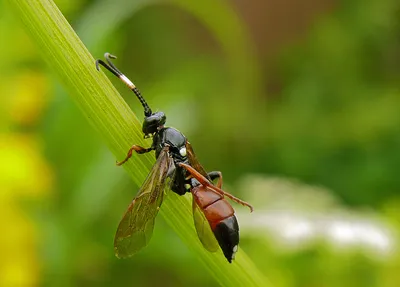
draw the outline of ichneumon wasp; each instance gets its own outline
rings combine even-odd
[[[125,159],[116,163],[121,166],[132,156],[133,152],[141,154],[155,150],[156,162],[120,222],[114,240],[114,247],[117,257],[127,257],[131,256],[147,245],[151,237],[154,226],[156,216],[163,200],[164,190],[167,186],[167,178],[171,179],[168,187],[174,192],[180,195],[190,192],[193,197],[193,217],[198,236],[203,246],[210,252],[214,252],[221,248],[227,260],[231,262],[238,250],[239,236],[239,226],[233,208],[225,198],[226,197],[253,210],[251,205],[222,190],[222,172],[215,171],[207,173],[197,159],[191,145],[183,134],[175,128],[164,126],[166,122],[166,115],[162,112],[153,112],[137,88],[112,62],[117,57],[105,52],[105,61],[96,59],[96,67],[99,71],[99,64],[105,68],[117,77],[131,89],[140,101],[144,109],[144,120],[142,128],[145,137],[152,137],[153,141],[149,148],[133,145],[129,150]],[[218,178],[216,185],[211,182]]]

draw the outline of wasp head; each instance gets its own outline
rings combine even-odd
[[[143,123],[142,130],[145,135],[153,134],[163,127],[166,121],[166,115],[162,111],[151,114],[150,116],[146,116]]]

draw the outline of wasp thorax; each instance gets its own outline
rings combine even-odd
[[[147,117],[145,117],[142,128],[143,133],[147,135],[149,134],[153,134],[161,127],[165,124],[166,120],[166,115],[162,112],[156,112]]]

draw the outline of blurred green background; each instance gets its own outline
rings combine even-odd
[[[393,0],[221,1],[57,0],[57,4],[95,58],[101,58],[105,51],[118,55],[117,65],[135,82],[154,110],[165,110],[169,125],[179,128],[190,140],[206,170],[222,170],[227,190],[254,204],[257,211],[250,215],[245,208],[235,205],[241,227],[241,246],[274,286],[324,287],[339,286],[400,286],[399,226],[400,222],[400,112],[400,2]],[[117,260],[113,252],[113,238],[119,220],[138,189],[121,168],[114,167],[115,159],[45,65],[37,50],[2,0],[0,0],[1,59],[0,64],[0,210],[0,286],[195,286],[218,286],[214,280],[159,216],[150,245],[130,260]],[[135,112],[142,117],[141,106],[127,88],[116,79],[112,80]]]

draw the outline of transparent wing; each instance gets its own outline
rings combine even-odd
[[[209,179],[209,177],[207,173],[201,164],[199,163],[191,145],[187,140],[186,143],[186,147],[187,155],[189,162],[190,166],[191,166],[201,174],[208,179]]]
[[[173,161],[168,155],[167,151],[163,150],[160,154],[157,160],[145,181],[139,191],[137,195],[129,206],[127,210],[119,224],[114,241],[114,248],[117,257],[122,258],[131,256],[147,245],[152,235],[155,219],[163,200],[164,191],[169,170],[173,165]]]
[[[219,248],[218,243],[211,229],[210,225],[203,212],[196,202],[194,195],[193,197],[193,201],[192,205],[194,222],[197,234],[204,248],[211,252],[216,252]],[[208,175],[203,166],[199,163],[191,145],[187,140],[186,143],[186,147],[187,155],[190,165],[191,166],[202,175],[208,179],[209,179]]]
[[[211,252],[216,252],[219,248],[218,242],[217,241],[211,229],[211,227],[204,214],[200,207],[197,204],[193,195],[193,216],[197,234],[204,248]]]

